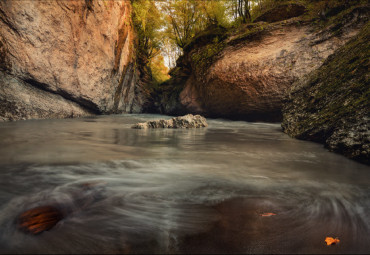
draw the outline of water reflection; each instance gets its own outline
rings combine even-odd
[[[32,121],[0,123],[0,248],[1,253],[221,253],[365,253],[370,250],[370,245],[367,241],[370,231],[370,220],[367,216],[370,206],[370,173],[368,167],[327,151],[317,144],[290,139],[281,132],[278,125],[214,120],[209,120],[210,128],[185,130],[136,130],[129,128],[133,123],[159,117],[151,115],[138,115],[122,116],[118,115],[83,119]],[[25,210],[47,204],[61,209],[66,217],[51,230],[36,236],[27,235],[17,229],[14,222],[17,216]],[[327,247],[324,241],[326,236],[340,237],[341,243],[334,247]],[[260,217],[267,212],[276,213],[271,217]]]

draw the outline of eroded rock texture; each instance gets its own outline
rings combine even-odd
[[[185,54],[178,64],[176,78],[183,82],[183,89],[178,97],[179,105],[173,104],[173,100],[165,101],[166,93],[161,98],[160,111],[172,114],[181,114],[185,112],[198,113],[207,116],[250,120],[281,121],[282,117],[281,111],[283,99],[291,85],[305,75],[321,66],[325,59],[359,32],[368,19],[368,8],[353,8],[345,13],[335,25],[329,26],[322,30],[312,25],[312,22],[303,21],[300,17],[269,24],[261,22],[244,26],[231,34],[227,31],[204,34],[195,39],[193,45],[185,49]],[[169,95],[168,99],[173,99],[174,95]]]
[[[282,125],[284,132],[296,138],[324,143],[330,150],[338,152],[348,157],[370,165],[370,83],[369,79],[370,57],[370,23],[368,23],[359,35],[350,41],[333,55],[317,70],[293,85],[284,105],[283,112],[284,119]]]
[[[138,129],[159,128],[196,128],[207,127],[208,125],[205,118],[199,115],[196,115],[188,114],[184,116],[175,117],[171,119],[167,120],[161,119],[162,120],[157,120],[149,121],[142,123],[138,123],[132,126],[132,128]]]
[[[0,120],[11,120],[37,118],[65,117],[82,116],[97,113],[140,112],[144,100],[142,96],[141,89],[137,82],[138,74],[134,64],[134,34],[130,19],[131,7],[129,1],[99,1],[95,0],[45,1],[24,0],[20,1],[4,0],[0,2]]]

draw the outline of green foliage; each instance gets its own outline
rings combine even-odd
[[[133,14],[132,20],[138,34],[138,55],[141,62],[151,68],[156,85],[167,79],[163,58],[158,58],[161,53],[172,68],[175,64],[176,60],[184,51],[189,52],[195,46],[204,48],[200,54],[192,56],[195,64],[203,68],[226,46],[223,41],[225,36],[232,33],[236,34],[233,41],[245,40],[254,34],[264,30],[264,25],[256,23],[244,24],[250,22],[268,10],[280,4],[297,3],[305,6],[308,10],[305,15],[306,22],[311,20],[319,25],[335,23],[334,17],[339,17],[336,12],[348,10],[348,6],[366,2],[367,0],[246,0],[209,0],[205,1],[195,0],[171,0],[165,1],[143,0],[132,0]]]
[[[162,83],[169,79],[170,77],[168,74],[168,69],[164,64],[164,60],[163,56],[159,55],[155,56],[157,57],[152,58],[149,65],[152,72],[152,74],[154,86],[157,86]]]
[[[198,32],[202,29],[202,21],[200,18],[200,12],[197,11],[197,1],[193,0],[181,0],[177,1],[170,1],[166,3],[163,7],[166,14],[166,35],[175,42],[178,47],[183,48],[195,35]]]
[[[151,90],[169,78],[168,69],[164,64],[163,56],[161,56],[161,46],[162,34],[161,30],[164,24],[163,16],[157,6],[155,1],[147,0],[135,0],[132,2],[133,14],[133,21],[138,38],[138,55],[140,63],[150,69],[149,70],[150,76],[152,79],[149,83],[147,88]]]
[[[228,27],[230,23],[230,21],[228,18],[229,13],[229,9],[228,7],[229,1],[227,0],[217,0],[215,1],[201,1],[197,3],[201,6],[199,6],[204,13],[206,18],[206,26],[213,25],[217,26]]]
[[[235,0],[231,1],[231,7],[233,11],[236,23],[246,23],[251,21],[251,14],[250,14],[252,7],[253,3],[257,2],[254,0]]]
[[[163,3],[162,7],[164,12],[166,15],[166,34],[178,47],[183,48],[199,33],[211,25],[216,26],[228,26],[230,22],[229,20],[228,9],[229,1],[225,0],[212,0],[208,1],[186,0],[178,0],[176,1],[170,1]]]
[[[159,31],[163,24],[162,16],[155,4],[155,1],[147,0],[133,0],[132,6],[133,8],[133,22],[137,32],[138,36],[138,46],[139,56],[145,64],[152,58],[159,54],[160,38],[161,40]]]

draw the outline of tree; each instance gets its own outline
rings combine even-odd
[[[262,11],[262,7],[269,6],[276,1],[287,1],[285,0],[169,0],[165,1],[143,0],[131,0],[133,8],[133,21],[138,37],[138,55],[142,64],[151,67],[153,73],[158,74],[157,77],[161,76],[160,73],[165,69],[160,66],[158,58],[160,54],[165,58],[166,62],[169,67],[174,67],[177,59],[182,53],[185,46],[189,45],[195,36],[201,32],[212,27],[229,27],[233,21],[237,24],[250,22],[252,9]],[[160,63],[164,63],[163,57]],[[156,71],[163,70],[160,72]]]
[[[163,3],[163,10],[166,15],[166,19],[167,25],[166,30],[167,36],[173,40],[180,48],[184,48],[192,39],[195,35],[204,30],[210,25],[217,25],[226,26],[230,21],[227,14],[229,1],[227,0],[210,0],[206,1],[192,0],[171,0]]]
[[[160,45],[161,50],[161,54],[165,57],[167,65],[170,68],[172,68],[176,66],[176,61],[178,57],[182,54],[182,52],[181,48],[178,47],[176,43],[167,36],[163,36],[163,40],[161,42],[161,47]]]
[[[162,83],[170,78],[170,77],[168,74],[168,69],[164,64],[164,59],[162,55],[158,55],[154,57],[153,57],[150,62],[150,68],[152,72],[153,82],[154,80],[155,85]]]
[[[229,0],[212,0],[210,1],[199,1],[198,3],[204,13],[206,17],[206,26],[213,25],[226,27],[228,26],[230,22],[229,11]]]
[[[251,17],[250,12],[252,4],[251,5],[251,0],[234,0],[232,1],[232,5],[231,7],[234,13],[234,19],[241,19],[242,24],[243,23],[246,23],[251,21]]]
[[[193,0],[179,0],[177,1],[168,1],[163,7],[167,15],[166,14],[167,27],[166,31],[169,38],[173,39],[177,45],[182,49],[200,29],[201,24],[200,17],[199,13],[197,9],[197,1]]]
[[[132,5],[133,7],[133,22],[137,32],[138,36],[138,48],[139,56],[145,64],[152,58],[160,53],[160,29],[163,25],[163,19],[161,14],[155,4],[155,1],[147,0],[134,0]]]

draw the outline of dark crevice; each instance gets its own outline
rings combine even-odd
[[[93,12],[93,8],[94,4],[93,5],[93,0],[85,0],[85,2],[87,10]]]
[[[113,113],[117,113],[118,112],[118,108],[119,102],[122,97],[122,96],[123,89],[127,83],[128,77],[131,73],[132,71],[132,63],[131,63],[126,66],[125,66],[123,71],[122,72],[120,80],[117,88],[115,94],[114,98],[114,102]],[[125,75],[128,73],[129,75]]]
[[[128,98],[132,87],[132,81],[134,78],[136,74],[134,69],[133,71],[132,68],[131,68],[129,76],[129,78],[126,84],[127,84],[128,89],[126,91],[125,96],[124,98],[126,102],[128,102]]]
[[[120,64],[122,52],[128,38],[130,28],[127,26],[126,22],[123,22],[121,27],[118,30],[118,39],[115,46],[114,53],[115,58],[114,62],[114,66],[112,71],[112,75],[116,74],[118,72]],[[121,10],[122,16],[124,17],[126,13],[125,7],[123,6]],[[132,53],[133,52],[128,53],[131,55]],[[128,58],[131,59],[131,57]]]
[[[52,90],[48,84],[42,83],[37,81],[33,79],[22,79],[23,81],[32,86],[39,89],[62,97],[67,100],[68,100],[77,104],[86,110],[94,114],[101,114],[102,112],[98,107],[97,105],[90,101],[84,98],[80,97],[76,97],[65,91],[59,89],[56,91]]]
[[[93,13],[94,11],[94,5],[93,0],[85,0],[85,8],[86,12],[85,17],[85,21],[83,22],[86,22],[89,14],[90,12]]]
[[[121,57],[123,49],[124,46],[128,37],[128,29],[120,28],[118,31],[119,36],[118,41],[116,45],[115,52],[115,58],[113,72],[111,73],[115,74],[118,70],[120,65]]]

